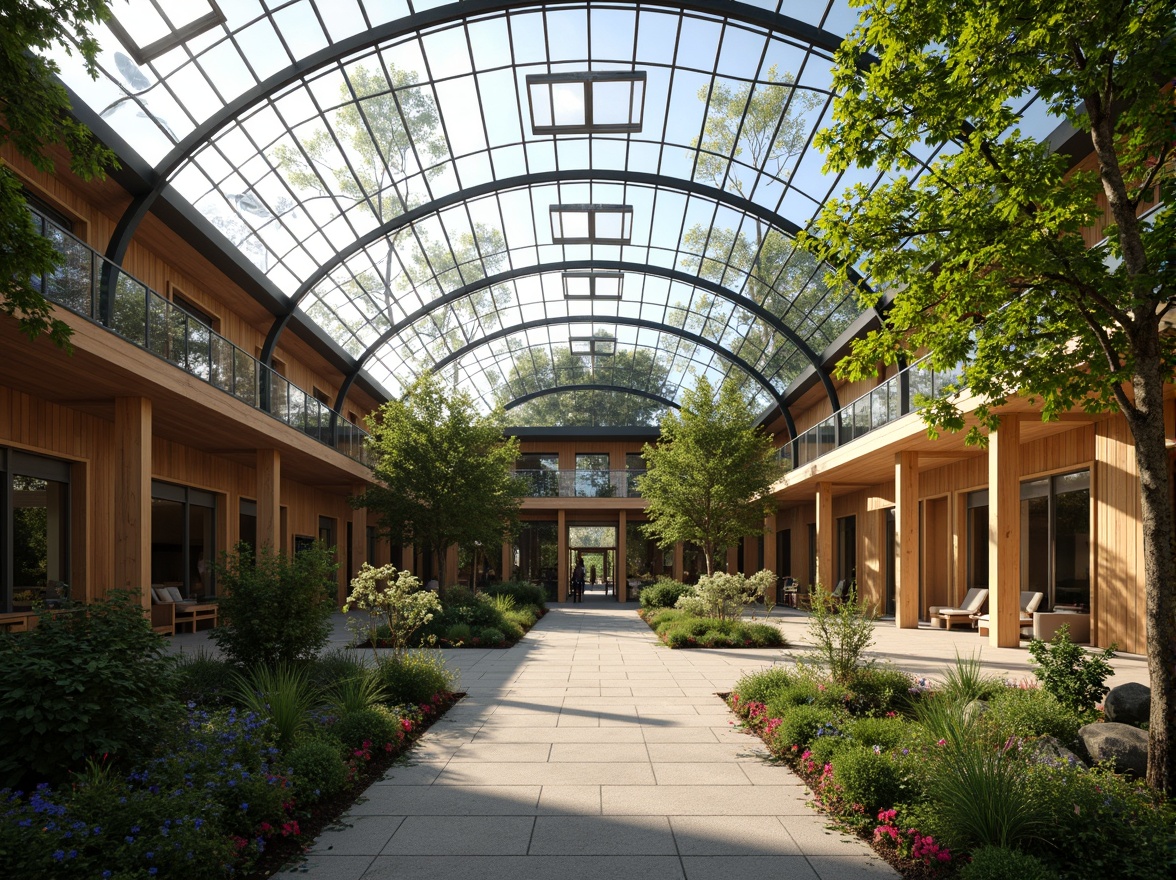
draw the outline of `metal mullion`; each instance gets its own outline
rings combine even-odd
[[[463,189],[452,142],[449,137],[444,115],[436,88],[436,80],[432,73],[428,54],[418,31],[416,40],[420,45],[421,55],[425,68],[429,90],[432,95],[442,133],[449,158],[452,164],[459,191]],[[406,125],[406,132],[419,166],[422,170],[422,182],[431,199],[434,193],[428,181],[428,176],[423,165],[420,160],[415,140],[411,131]],[[397,107],[400,107],[398,98],[396,98]]]
[[[700,157],[704,150],[705,127],[711,107],[711,101],[714,93],[715,85],[718,75],[717,71],[721,45],[726,29],[726,20],[724,17],[720,25],[719,39],[710,72],[710,82],[707,88],[707,94],[694,157],[691,168],[690,179],[696,179]],[[672,102],[668,99],[667,106]],[[676,51],[675,53],[675,66],[676,64]]]
[[[406,137],[428,199],[432,200],[433,194],[428,182],[428,176],[426,167],[417,148],[416,140],[399,99],[399,92],[388,69],[383,52],[377,47],[373,55],[383,74]],[[413,175],[408,174],[407,169],[401,170],[402,180],[397,181],[388,164],[387,157],[380,153],[390,173],[391,184],[405,213],[410,209],[411,186],[409,181]],[[426,56],[418,33],[415,42],[420,44],[422,59]],[[452,161],[452,150],[446,135],[446,146]],[[434,102],[440,118],[440,110],[434,93]],[[366,115],[361,113],[366,125]],[[413,88],[416,84],[404,87]],[[403,184],[404,191],[400,192]],[[426,73],[428,71],[426,59]]]
[[[769,147],[774,144],[784,120],[790,111],[793,100],[801,83],[804,72],[813,53],[810,46],[804,52],[800,66],[794,76],[794,81],[789,95],[776,126],[773,131]],[[803,159],[812,146],[812,142],[817,126],[810,131],[804,145],[792,167],[792,172],[785,178],[775,175],[769,175],[774,179],[779,180],[783,185],[784,194],[790,188],[796,167]],[[766,172],[761,168],[748,195],[749,199],[758,188],[760,181]],[[768,32],[765,44],[764,54],[761,58],[759,68],[762,72],[764,59],[767,53],[767,49],[772,40],[772,33]],[[816,89],[805,89],[804,91],[819,94]]]
[[[403,213],[408,209],[407,201],[396,184],[396,177],[381,146],[373,134],[361,97],[356,91],[347,71],[341,64],[337,64],[350,100],[365,128],[366,134],[380,159],[388,176],[388,180]],[[382,209],[383,192],[370,193],[361,185],[360,176],[339,139],[333,126],[325,125],[325,131],[336,147],[359,190],[364,193],[362,200],[371,211],[378,224],[386,222]],[[373,55],[387,86],[387,91],[399,110],[395,88],[381,57],[378,52]],[[355,227],[345,211],[341,211],[348,225],[354,231]],[[307,83],[305,87],[307,93],[318,107],[312,91]],[[346,105],[340,104],[334,111],[337,115]],[[320,109],[320,117],[326,122],[326,115]],[[377,95],[367,95],[362,98],[377,97]],[[374,203],[374,199],[379,199],[380,206]],[[377,177],[376,186],[380,185]]]

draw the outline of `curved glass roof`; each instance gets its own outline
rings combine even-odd
[[[758,406],[777,406],[791,381],[810,364],[824,372],[822,354],[860,313],[849,291],[826,287],[823,267],[793,247],[793,234],[808,225],[828,196],[851,184],[876,185],[872,171],[826,176],[811,137],[830,114],[832,49],[857,19],[842,0],[789,5],[769,3],[460,2],[445,4],[365,0],[207,3],[202,0],[133,0],[112,6],[120,36],[99,29],[102,76],[91,81],[71,55],[59,58],[65,81],[156,169],[160,184],[130,209],[142,211],[161,191],[192,204],[284,295],[290,315],[321,326],[375,383],[395,396],[421,369],[441,367],[487,407],[565,385],[612,385],[676,402],[697,375],[738,377]],[[577,355],[574,338],[614,338],[617,355]],[[619,366],[642,352],[657,379]],[[121,255],[136,225],[132,216],[109,249]],[[1030,108],[1021,129],[1053,127]],[[939,152],[932,146],[914,159],[913,177]]]

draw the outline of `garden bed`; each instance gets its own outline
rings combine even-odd
[[[778,628],[769,624],[697,616],[675,609],[657,609],[649,611],[641,609],[637,612],[663,643],[672,648],[773,648],[786,647],[786,642]]]
[[[701,577],[695,586],[664,578],[641,591],[639,614],[663,643],[672,648],[772,648],[787,647],[780,629],[769,624],[749,622],[742,619],[743,610],[764,598],[765,587],[775,580],[771,572],[762,571],[750,577],[739,574],[718,573]]]

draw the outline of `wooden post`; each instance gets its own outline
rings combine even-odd
[[[557,568],[558,574],[557,601],[562,603],[567,601],[570,578],[567,524],[565,510],[561,508],[557,513]]]
[[[814,580],[814,587],[819,584],[828,592],[833,590],[836,585],[834,578],[834,549],[833,484],[829,482],[819,482],[816,488],[816,501],[817,569]]]
[[[443,555],[444,563],[442,584],[447,587],[458,583],[459,553],[459,549],[456,544],[446,549]]]
[[[774,512],[765,518],[764,553],[764,568],[773,572],[777,577],[766,590],[767,599],[774,603],[778,602],[778,578],[783,574],[778,570],[777,547],[777,531],[776,516]]]
[[[256,455],[257,511],[257,538],[258,548],[268,545],[273,552],[278,553],[283,547],[283,537],[280,526],[280,496],[281,464],[279,451],[275,449],[258,449]]]
[[[623,509],[619,511],[618,523],[617,558],[612,575],[614,586],[614,595],[618,603],[626,601],[628,588],[627,579],[627,511]]]
[[[990,432],[988,448],[989,480],[989,587],[988,610],[990,619],[989,634],[990,645],[1001,647],[1019,647],[1021,540],[1020,511],[1020,414],[1001,414],[999,429]]]
[[[149,611],[150,605],[152,533],[151,511],[152,447],[152,401],[146,398],[115,398],[115,441],[116,471],[114,501],[115,521],[114,586],[119,589],[128,589],[139,593],[142,606]]]
[[[513,565],[514,547],[513,541],[503,541],[501,548],[500,557],[500,579],[503,581],[512,580],[514,577]]]
[[[907,451],[897,453],[895,457],[895,553],[896,627],[901,628],[917,628],[919,620],[919,572],[918,557],[919,537],[918,452]]]
[[[682,581],[684,572],[684,542],[676,542],[674,546],[673,555],[673,573],[672,575],[675,580]]]
[[[351,553],[356,575],[362,563],[366,562],[372,566],[376,566],[376,560],[367,558],[367,508],[359,507],[352,510]],[[344,603],[351,590],[351,586],[348,581],[341,590],[340,605]],[[362,489],[352,488],[353,494],[358,494]]]

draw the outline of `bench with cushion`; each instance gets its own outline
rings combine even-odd
[[[170,586],[152,585],[152,626],[157,633],[174,636],[180,627],[190,626],[195,633],[197,622],[210,621],[214,628],[217,624],[217,606],[213,604],[200,604],[184,598],[177,587]]]
[[[1022,630],[1033,626],[1035,612],[1044,598],[1044,593],[1037,591],[1020,591],[1020,615],[1019,626]],[[981,635],[988,635],[990,615],[986,613],[981,615],[977,615],[975,619],[978,630]]]
[[[987,601],[989,593],[988,589],[978,588],[973,588],[968,591],[959,607],[955,608],[940,608],[932,618],[932,624],[936,624],[936,618],[942,621],[944,629],[950,629],[955,622],[964,621],[970,625],[973,621],[973,617],[981,613]]]

